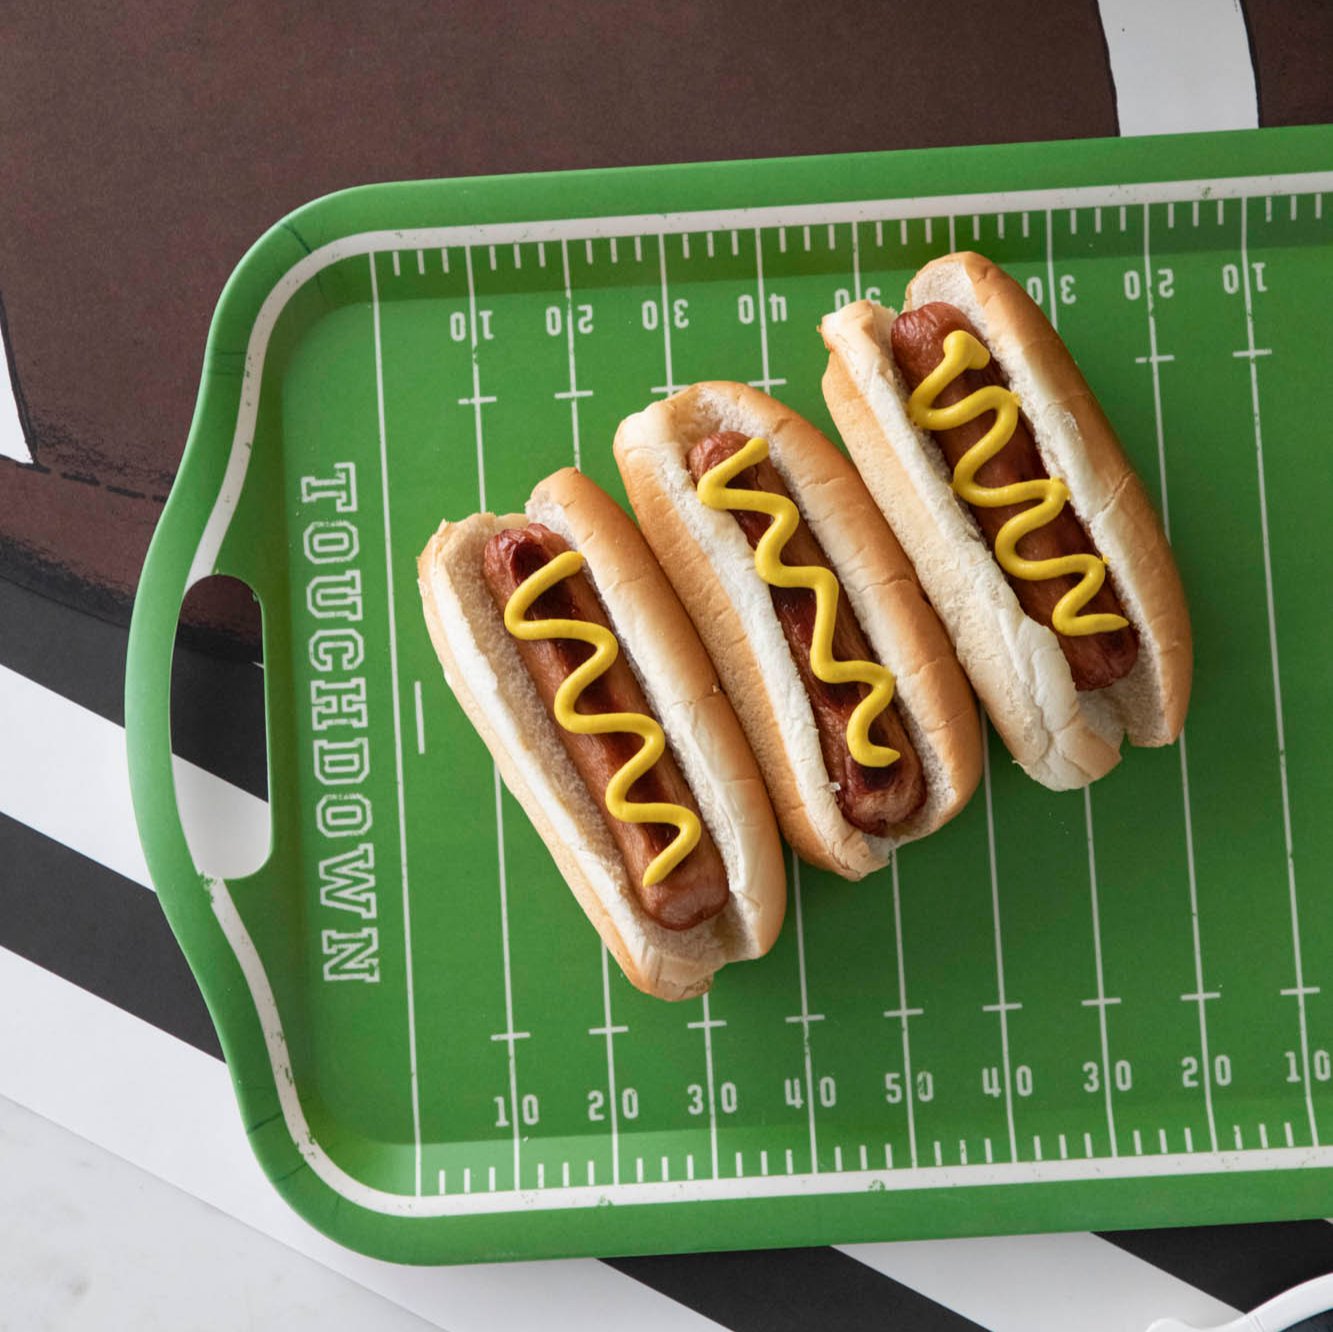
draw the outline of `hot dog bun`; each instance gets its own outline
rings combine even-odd
[[[632,521],[593,481],[568,468],[538,484],[522,516],[481,514],[441,525],[420,556],[418,570],[426,621],[447,682],[490,750],[502,777],[537,829],[576,898],[634,986],[664,999],[687,999],[708,989],[714,972],[726,962],[763,955],[778,935],[785,909],[786,880],[782,848],[757,766],[698,637]],[[730,897],[721,914],[686,931],[667,930],[646,916],[631,889],[623,861],[590,792],[579,777],[481,577],[481,550],[494,532],[540,521],[586,557],[584,569],[600,599],[623,652],[650,701],[726,865]]]
[[[1117,764],[1124,735],[1135,745],[1169,744],[1181,731],[1190,691],[1193,646],[1183,588],[1164,532],[1146,492],[1064,343],[1021,285],[979,254],[960,253],[933,260],[908,285],[905,309],[939,301],[955,306],[971,320],[1019,399],[1048,472],[1068,483],[1072,508],[1107,562],[1109,577],[1141,642],[1138,660],[1128,675],[1107,688],[1079,693],[1053,631],[1025,615],[970,513],[951,490],[949,469],[935,441],[907,418],[907,389],[889,347],[895,312],[863,299],[825,317],[820,329],[831,357],[822,385],[829,409],[867,485],[905,548],[997,730],[1024,771],[1054,790],[1081,788]]]
[[[759,761],[784,834],[803,859],[857,879],[885,864],[892,848],[937,829],[964,805],[978,782],[981,760],[977,707],[942,627],[926,602],[909,563],[848,460],[816,428],[764,393],[739,383],[699,383],[623,421],[615,438],[615,455],[641,527],[704,640]],[[896,677],[895,700],[926,771],[926,803],[895,837],[870,836],[846,821],[835,800],[819,744],[812,709],[747,541],[731,514],[707,509],[699,499],[684,459],[693,445],[719,430],[766,438],[771,458],[836,573],[873,650]]]

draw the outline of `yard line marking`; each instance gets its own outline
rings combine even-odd
[[[687,1179],[693,1181],[695,1177],[695,1167],[693,1154],[687,1154],[686,1163]]]
[[[642,1156],[636,1158],[635,1169],[635,1178],[637,1183],[644,1183],[644,1162]]]
[[[935,1163],[937,1167],[942,1166],[943,1162],[941,1143],[938,1139],[933,1142],[934,1157]]]
[[[682,258],[686,260],[690,259],[689,233],[683,233],[681,237],[681,242]]]
[[[1094,1150],[1091,1132],[1085,1132],[1083,1137],[1085,1154],[1086,1158],[1092,1158]]]
[[[1046,213],[1046,255],[1050,311],[1050,320],[1053,328],[1058,330],[1058,314],[1056,300],[1056,288],[1053,255],[1053,217],[1052,210],[1048,209]]]
[[[859,1148],[859,1155],[860,1167],[863,1171],[868,1169],[868,1149],[865,1144],[861,1144]]]
[[[909,1146],[910,1164],[915,1169],[918,1164],[917,1139],[914,1112],[914,1090],[908,1021],[910,1016],[919,1015],[922,1009],[908,1010],[907,999],[899,872],[896,851],[890,853],[891,884],[898,981],[898,1003],[904,1071],[905,1093]]]
[[[496,1167],[493,1165],[488,1168],[488,1191],[494,1192],[496,1185]]]
[[[392,694],[403,924],[404,976],[406,996],[410,1091],[413,1121],[414,1161],[414,1186],[417,1197],[422,1195],[422,1144],[411,932],[411,919],[406,824],[402,726],[394,583],[395,562],[393,558],[383,361],[381,314],[374,252],[368,255],[372,301],[372,318],[381,478],[381,494],[384,519],[386,605],[388,614],[390,670],[394,686]]]
[[[883,221],[877,219],[874,224],[875,245],[881,249],[884,243],[883,238]]]
[[[1145,364],[1155,367],[1159,365],[1173,362],[1176,359],[1174,354],[1164,354],[1154,353],[1149,355],[1139,356],[1134,358],[1136,364]]]
[[[1322,194],[1316,193],[1314,197],[1315,201],[1315,215],[1316,219],[1321,219],[1323,211],[1323,198]]]
[[[1237,350],[1232,353],[1233,357],[1240,358],[1247,358],[1252,359],[1273,354],[1271,348],[1250,348]]]
[[[1233,1125],[1233,1131],[1235,1148],[1238,1150],[1243,1150],[1243,1139],[1242,1130],[1239,1125]]]
[[[767,1150],[761,1150],[760,1155],[760,1171],[762,1176],[767,1176],[769,1172],[768,1157]]]
[[[520,243],[516,241],[513,245],[513,256],[515,269],[521,269],[522,260]]]
[[[661,1178],[663,1182],[669,1182],[670,1178],[669,1167],[669,1156],[663,1155],[660,1160]]]
[[[1196,227],[1200,224],[1200,201],[1194,200],[1191,206],[1192,225]]]
[[[798,973],[801,1007],[802,1039],[808,1121],[809,1150],[812,1174],[818,1172],[817,1136],[813,1087],[813,1065],[809,1026],[809,1014],[800,868],[800,863],[794,851],[791,856],[795,908]]]
[[[1288,1121],[1284,1123],[1284,1131],[1286,1143],[1289,1148],[1295,1146],[1294,1139],[1294,1132],[1292,1123]]]
[[[785,1154],[786,1173],[791,1176],[794,1172],[794,1168],[793,1149],[787,1148]]]
[[[956,217],[951,213],[947,219],[947,227],[949,242],[949,248],[950,252],[956,252],[957,248],[956,233]]]
[[[1303,994],[1317,994],[1321,992],[1321,987],[1300,985],[1302,986],[1283,988],[1278,992],[1284,996],[1295,996]]]
[[[1105,994],[1103,957],[1095,850],[1095,843],[1090,788],[1084,786],[1084,802],[1090,894],[1090,906],[1093,931],[1094,963],[1097,988],[1097,999],[1083,1002],[1097,1006],[1105,1108],[1111,1156],[1118,1156],[1118,1144],[1115,1126],[1109,1053],[1109,1041],[1107,1011],[1108,1004],[1119,1000],[1109,1000]]]
[[[521,1186],[520,1166],[521,1130],[519,1119],[516,1062],[516,1046],[514,1037],[512,979],[507,898],[507,878],[502,801],[502,789],[498,765],[493,763],[493,772],[498,860],[502,955],[504,980],[506,1027],[511,1036],[507,1042],[511,1119],[513,1130],[513,1188],[517,1191]]]
[[[767,315],[763,265],[762,237],[760,231],[757,227],[754,231],[755,248],[756,300],[758,308],[761,349],[761,359],[762,379],[756,382],[752,381],[753,386],[760,387],[766,392],[786,383],[786,379],[776,379],[771,376],[770,369],[767,327]]]
[[[1259,1126],[1259,1135],[1261,1148],[1265,1150],[1268,1148],[1268,1134],[1266,1124],[1262,1123]]]
[[[1127,230],[1127,206],[1121,205],[1119,209],[1119,228],[1122,233]]]
[[[1273,215],[1273,197],[1270,195],[1265,197],[1265,220],[1271,223]],[[1244,230],[1244,216],[1246,211],[1242,204],[1242,230]]]
[[[1277,753],[1282,806],[1292,946],[1305,1097],[1312,1144],[1318,1146],[1320,1141],[1312,1091],[1305,987],[1287,766],[1284,709],[1282,699],[1264,457],[1263,452],[1257,361],[1252,355],[1249,364],[1256,465],[1257,474]],[[1255,351],[1254,318],[1248,250],[1248,210],[1243,199],[1241,205],[1241,260],[1248,349]]]
[[[483,436],[481,409],[483,400],[480,389],[477,303],[471,247],[464,247],[464,253],[468,293],[473,392],[471,402],[474,408],[475,442],[478,478],[479,509],[484,512],[487,508]],[[460,400],[460,405],[467,400]]]
[[[1111,997],[1097,997],[1085,999],[1081,1001],[1082,1006],[1089,1007],[1101,1007],[1119,1005],[1123,1000],[1119,997]]]
[[[737,1151],[735,1155],[735,1174],[738,1179],[744,1177],[743,1154],[741,1151]]]
[[[1199,991],[1180,995],[1181,1001],[1200,1003],[1208,1001],[1220,999],[1220,992],[1216,991]]]
[[[1072,207],[1069,211],[1069,222],[1071,234],[1077,234],[1077,210]]]
[[[1217,221],[1218,225],[1223,225],[1225,217],[1225,200],[1219,198],[1217,202]]]
[[[843,1162],[841,1145],[835,1145],[834,1152],[834,1170],[840,1173],[843,1169]]]
[[[1209,1049],[1196,868],[1188,763],[1187,728],[1183,728],[1179,740],[1182,801],[1192,942],[1196,983],[1194,996],[1198,1009],[1202,1083],[1211,1150],[1218,1151],[1217,1131],[1213,1105],[1212,1076]],[[1159,486],[1164,532],[1170,538],[1170,512],[1165,460],[1164,426],[1159,361],[1150,359],[1159,472]],[[1158,352],[1151,261],[1151,223],[1150,204],[1142,203],[1143,240],[1143,272],[1148,324],[1150,358],[1157,358]]]
[[[618,249],[616,236],[609,239],[610,258],[613,265],[618,263]]]
[[[464,1182],[464,1193],[471,1193],[471,1167],[465,1167],[463,1172]]]
[[[546,258],[545,241],[538,242],[538,257],[539,267],[546,268]]]
[[[561,240],[561,251],[564,283],[565,313],[569,377],[569,396],[573,456],[575,469],[581,468],[581,459],[578,399],[580,392],[577,385],[571,277],[567,242]]]
[[[979,214],[974,214],[972,218],[972,228],[973,240],[980,243],[981,237],[981,223]]]
[[[424,276],[425,274],[425,261],[424,250],[418,248],[417,255],[418,274]]]
[[[421,681],[417,680],[414,684],[414,698],[416,722],[417,744],[418,755],[425,755],[425,745],[424,722]]]
[[[1166,1128],[1159,1128],[1159,1145],[1161,1153],[1164,1155],[1169,1152],[1169,1148]]]
[[[604,942],[601,946],[601,962],[604,1027],[602,1033],[605,1039],[612,1163],[612,1183],[617,1186],[620,1181],[620,1150],[618,1126],[618,1098],[615,1067],[614,1036],[629,1029],[625,1026],[615,1027],[612,1022],[608,952]]]
[[[392,264],[393,272],[395,277],[401,276],[400,259],[400,254],[396,251],[392,251]]]
[[[925,218],[925,238],[928,245],[933,243],[933,233],[932,220],[929,216]]]
[[[802,227],[803,249],[808,252],[811,248],[811,236],[810,227],[807,225]]]
[[[443,273],[448,274],[450,271],[449,264],[448,247],[440,247],[440,253]]]
[[[1141,1156],[1143,1151],[1140,1130],[1136,1128],[1133,1131],[1133,1142],[1135,1154]]]
[[[1100,206],[1094,207],[1094,229],[1095,233],[1100,234],[1102,230],[1102,210]]]
[[[724,1026],[725,1022],[712,1019],[710,1011],[709,993],[705,992],[701,998],[703,1022],[686,1024],[691,1027],[701,1027],[704,1035],[708,1114],[712,1176],[716,1179],[719,1173],[718,1145],[715,1098],[714,1067],[712,1050],[711,1031],[716,1026]]]
[[[966,1165],[968,1160],[967,1155],[967,1145],[965,1139],[959,1139],[959,1160],[961,1165]]]
[[[642,238],[639,234],[634,236],[634,250],[636,262],[642,262],[643,258],[642,247]]]
[[[780,253],[785,253],[787,248],[786,231],[786,227],[779,227],[778,231],[779,249]]]
[[[905,218],[900,221],[900,243],[905,247],[908,242],[908,220]]]
[[[517,1040],[530,1038],[531,1032],[509,1030],[504,1032],[492,1034],[491,1041],[506,1041],[511,1043]]]
[[[545,1166],[544,1162],[539,1162],[537,1166],[537,1185],[538,1189],[545,1189]]]
[[[852,270],[853,274],[854,299],[861,300],[861,280],[859,250],[858,225],[854,220],[851,225]]]
[[[562,1186],[568,1188],[571,1182],[570,1175],[570,1166],[568,1161],[562,1162],[562,1173],[561,1171]]]
[[[1184,1128],[1184,1138],[1186,1151],[1192,1153],[1194,1149],[1191,1126],[1186,1125]]]
[[[587,1183],[591,1188],[595,1183],[595,1162],[591,1159],[587,1161]]]
[[[828,247],[831,251],[836,248],[836,223],[828,223],[827,234]]]
[[[739,257],[739,234],[734,230],[731,231],[731,248],[733,257]]]
[[[494,272],[497,268],[497,253],[496,246],[493,244],[488,246],[488,256],[490,269]]]
[[[993,1145],[990,1137],[985,1137],[983,1143],[985,1160],[988,1165],[993,1163]]]
[[[710,231],[706,233],[706,250],[707,254],[710,259],[715,257],[715,250],[714,233]]]
[[[1006,1115],[1011,1161],[1018,1161],[1018,1153],[1013,1101],[1008,1025],[1010,1006],[1006,1000],[1000,913],[998,874],[988,738],[989,725],[983,720],[982,732],[983,775],[989,864],[990,872],[998,1002],[996,1009],[999,1015]]]
[[[1175,207],[1174,203],[1168,203],[1167,208],[1167,224],[1168,228],[1174,228],[1175,222]]]
[[[437,1179],[438,1187],[438,1193],[443,1194],[447,1193],[446,1184],[446,1169],[439,1169]]]
[[[893,1157],[892,1144],[886,1141],[884,1145],[885,1147],[885,1169],[893,1170]]]
[[[1034,1159],[1039,1162],[1043,1160],[1043,1150],[1040,1135],[1034,1133],[1033,1140]]]
[[[1002,212],[996,215],[997,229],[998,238],[1002,240],[1005,238],[1005,214]]]
[[[588,238],[585,242],[585,255],[586,261],[589,266],[593,265],[595,261],[593,243],[592,238]]]
[[[1030,217],[1028,212],[1023,212],[1021,216],[1021,229],[1023,238],[1028,238],[1030,234]]]
[[[670,318],[668,290],[665,233],[658,233],[661,320],[664,342],[665,386],[652,389],[654,393],[664,393],[669,396],[677,391],[673,375]]]

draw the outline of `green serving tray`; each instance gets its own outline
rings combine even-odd
[[[126,713],[136,814],[154,881],[218,1026],[253,1149],[284,1198],[317,1228],[360,1251],[418,1263],[1328,1215],[1333,1207],[1333,789],[1328,552],[1333,129],[1316,128],[367,186],[309,204],[264,235],[229,281],[212,325],[192,435],[143,575],[130,644]],[[789,919],[769,957],[724,970],[707,999],[671,1006],[636,993],[609,960],[444,683],[420,615],[414,559],[441,518],[520,508],[535,480],[573,461],[619,497],[610,444],[617,421],[669,389],[706,377],[757,382],[825,427],[819,316],[858,295],[899,301],[907,277],[934,253],[978,247],[1027,284],[1072,346],[1166,516],[1192,603],[1198,669],[1186,736],[1171,749],[1134,751],[1088,793],[1054,794],[1027,780],[992,742],[985,786],[956,822],[855,886],[792,862]],[[215,571],[245,579],[262,605],[273,849],[260,871],[228,881],[193,863],[174,800],[168,699],[174,627],[186,587]]]

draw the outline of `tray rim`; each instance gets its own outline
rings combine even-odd
[[[1333,139],[1329,126],[1142,139],[1103,140],[634,168],[359,186],[306,204],[270,229],[243,258],[224,289],[208,337],[200,395],[179,473],[151,546],[132,621],[126,680],[126,723],[134,804],[146,858],[161,900],[214,1017],[252,1143],[267,1174],[294,1209],[332,1237],[368,1253],[415,1262],[735,1246],[744,1225],[746,1245],[811,1242],[808,1197],[747,1198],[691,1204],[689,1246],[674,1236],[678,1211],[647,1202],[586,1209],[583,1242],[571,1246],[562,1208],[524,1211],[529,1241],[518,1250],[505,1230],[506,1215],[400,1217],[353,1208],[310,1170],[275,1106],[274,1073],[249,986],[209,904],[220,886],[195,871],[163,772],[163,752],[169,754],[169,649],[180,601],[192,577],[213,571],[198,548],[231,482],[234,423],[246,394],[246,350],[262,305],[302,260],[357,234],[562,220],[577,222],[745,207],[746,200],[779,207],[829,207],[828,176],[836,170],[841,200],[854,204],[956,195],[963,170],[971,193],[1004,192],[1004,182],[1022,178],[1021,191],[1109,186],[1128,173],[1135,184],[1295,174],[1305,169]],[[1078,1194],[1096,1198],[1097,1224],[1164,1224],[1187,1196],[1213,1212],[1260,1170],[1237,1170],[1219,1174],[1022,1184],[1025,1190],[1057,1190],[1061,1206],[1047,1209],[1080,1225]],[[928,1195],[939,1213],[937,1225],[909,1227],[912,1234],[971,1234],[1016,1229],[1005,1207],[980,1198],[1006,1189],[974,1180],[955,1189],[874,1188],[838,1194],[838,1239],[883,1238],[893,1227],[873,1194]],[[1273,1216],[1323,1214],[1329,1203],[1323,1168],[1292,1173],[1291,1205],[1274,1208]],[[1200,171],[1193,178],[1170,168],[1181,148]],[[643,1221],[657,1211],[664,1226]]]

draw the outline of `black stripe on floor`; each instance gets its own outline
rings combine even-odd
[[[1256,1224],[1176,1228],[1163,1230],[1103,1232],[1101,1238],[1240,1310],[1248,1311],[1294,1285],[1333,1270],[1333,1226],[1322,1220]]]
[[[0,945],[209,1054],[222,1057],[217,1036],[195,982],[154,893],[15,820],[0,815]]]
[[[735,1332],[816,1332],[823,1329],[852,1332],[977,1332],[981,1326],[833,1248],[798,1249],[606,1259],[610,1266]]]
[[[0,579],[0,664],[118,725],[124,724],[124,673],[128,631]],[[244,658],[217,654],[179,640],[174,651],[172,683],[172,735],[175,754],[263,799],[267,792],[262,669]]]

